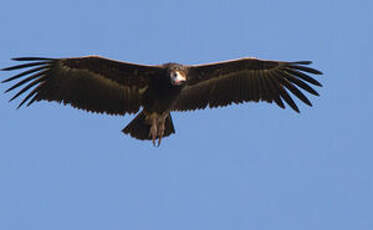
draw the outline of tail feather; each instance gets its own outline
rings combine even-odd
[[[171,115],[170,113],[169,115],[166,119],[165,124],[165,129],[164,136],[162,137],[166,137],[174,133],[175,133],[175,131]]]
[[[143,111],[142,111],[121,131],[125,134],[128,134],[133,137],[137,139],[144,140],[151,140],[152,138],[149,134],[151,126],[150,124],[146,123],[146,117]],[[175,131],[172,120],[171,114],[168,114],[170,115],[166,118],[165,125],[165,131],[163,137],[169,136],[173,133],[175,133]]]

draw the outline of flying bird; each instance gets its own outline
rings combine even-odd
[[[83,56],[85,57],[67,58],[21,57],[12,59],[24,63],[2,69],[4,71],[24,69],[24,71],[2,81],[2,83],[20,80],[5,91],[8,92],[23,86],[10,100],[11,101],[24,94],[25,96],[18,106],[29,105],[36,101],[54,101],[70,105],[76,108],[92,112],[116,115],[134,114],[141,110],[133,120],[121,132],[141,140],[152,140],[153,145],[160,145],[162,139],[176,132],[174,127],[171,115],[171,111],[186,111],[232,105],[251,101],[256,102],[263,101],[271,103],[275,102],[280,108],[285,108],[285,102],[295,111],[300,111],[290,95],[294,95],[307,105],[312,106],[308,98],[303,94],[301,89],[315,96],[319,95],[310,85],[321,86],[319,82],[310,76],[310,74],[319,75],[323,73],[315,69],[308,67],[311,61],[286,62],[282,61],[264,60],[249,57],[213,63],[194,65],[183,65],[175,63],[168,63],[161,65],[144,65],[118,61],[98,56]]]

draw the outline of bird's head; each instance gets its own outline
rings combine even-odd
[[[175,70],[177,71],[171,71],[170,75],[171,81],[172,84],[178,86],[179,86],[184,84],[186,80],[186,76],[185,76],[184,72],[179,71]]]
[[[168,70],[169,75],[170,79],[172,85],[177,86],[183,86],[187,79],[187,74],[185,69],[184,66],[177,64],[170,64]]]

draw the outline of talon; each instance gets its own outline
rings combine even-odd
[[[158,131],[157,128],[156,123],[153,123],[149,131],[149,137],[152,137],[152,142],[155,147],[156,145],[156,140]]]
[[[159,147],[161,143],[163,135],[164,135],[165,127],[165,119],[167,118],[168,114],[164,114],[160,116],[156,114],[154,116],[150,117],[149,118],[148,123],[152,125],[151,126],[149,132],[149,137],[151,137],[153,145]],[[156,139],[158,139],[158,143],[156,145]]]
[[[160,146],[162,138],[164,134],[165,128],[164,121],[163,123],[159,123],[158,130],[158,146]]]

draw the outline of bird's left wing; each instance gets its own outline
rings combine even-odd
[[[240,103],[250,101],[265,101],[271,103],[274,101],[280,107],[285,108],[283,100],[293,109],[299,113],[299,109],[290,96],[289,91],[306,104],[311,106],[311,102],[307,98],[299,89],[302,89],[314,95],[319,95],[310,85],[322,86],[319,82],[307,74],[321,74],[321,72],[315,69],[305,66],[311,63],[310,61],[290,62],[272,61],[253,58],[242,58],[240,59],[208,64],[188,66],[188,75],[187,84],[183,89],[172,110],[181,111],[203,109],[209,106],[210,108],[229,105],[232,103]]]
[[[22,79],[5,91],[8,92],[22,86],[24,87],[10,99],[11,101],[29,90],[31,91],[24,98],[18,107],[22,106],[26,101],[28,106],[34,102],[42,100],[62,102],[65,104],[71,104],[73,107],[92,112],[112,114],[136,113],[142,105],[142,94],[147,88],[152,76],[163,70],[161,67],[153,66],[141,65],[117,61],[97,56],[86,56],[86,57],[54,59],[52,58],[41,58],[31,57],[15,58],[12,60],[28,62],[27,63],[2,69],[3,71],[7,71],[30,68],[16,75],[2,81],[3,83],[15,80]]]

